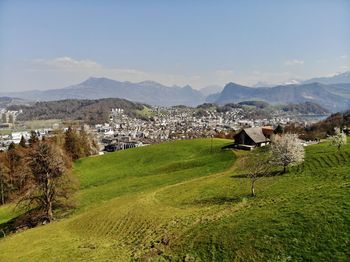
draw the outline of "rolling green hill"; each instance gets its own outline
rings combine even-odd
[[[212,154],[210,148],[210,140],[178,141],[83,159],[75,164],[74,171],[81,181],[81,189],[78,194],[79,206],[69,217],[45,226],[35,228],[0,239],[0,261],[128,261],[132,260],[157,261],[289,261],[302,260],[322,261],[350,260],[350,227],[350,145],[339,151],[325,143],[307,147],[306,160],[303,166],[292,168],[287,175],[265,178],[257,182],[257,198],[250,198],[250,185],[240,169],[240,156],[247,152],[220,151],[221,147],[231,141],[215,139]],[[9,206],[0,208],[0,223],[10,219]]]

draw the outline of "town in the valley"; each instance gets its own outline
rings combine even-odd
[[[111,108],[108,122],[89,125],[79,122],[65,122],[60,120],[50,121],[41,121],[41,126],[32,128],[27,122],[17,120],[18,116],[24,112],[20,111],[10,111],[5,108],[1,109],[0,138],[0,150],[5,151],[12,142],[18,144],[22,137],[27,141],[30,137],[31,131],[35,131],[39,139],[53,135],[57,130],[64,131],[73,123],[79,131],[82,127],[93,136],[98,143],[100,151],[100,154],[158,143],[171,140],[177,140],[190,139],[204,137],[212,137],[231,138],[240,131],[245,129],[261,127],[260,135],[264,134],[266,139],[270,136],[265,133],[269,134],[277,128],[280,128],[290,123],[295,123],[302,126],[307,126],[327,116],[328,115],[312,115],[292,114],[281,111],[275,111],[267,118],[257,117],[247,114],[247,109],[240,107],[230,106],[221,111],[213,110],[210,105],[205,104],[196,108],[192,108],[183,106],[165,107],[151,107],[147,108],[147,116],[140,118],[131,117],[126,114],[122,108]],[[260,140],[253,144],[261,144]]]

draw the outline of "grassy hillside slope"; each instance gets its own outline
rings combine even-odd
[[[329,261],[350,259],[350,228],[350,144],[340,152],[326,143],[308,147],[304,166],[291,169],[289,174],[262,179],[257,184],[257,198],[250,198],[249,181],[243,177],[240,168],[240,152],[221,152],[220,147],[226,144],[228,140],[214,140],[214,151],[210,154],[210,139],[174,142],[84,159],[76,163],[75,170],[81,182],[81,190],[78,196],[80,203],[78,208],[69,218],[7,237],[0,240],[0,261],[70,261],[74,260],[105,261],[121,261],[140,260],[163,261],[254,261],[324,260]]]

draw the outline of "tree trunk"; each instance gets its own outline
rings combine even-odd
[[[1,203],[3,206],[5,202],[4,199],[4,184],[2,179],[0,179],[0,183],[1,183],[0,187],[1,193]]]
[[[255,191],[255,182],[253,179],[251,186],[251,193],[254,198],[256,196]]]
[[[50,182],[49,174],[46,174],[47,178],[46,176],[45,192],[46,208],[46,215],[49,223],[50,222],[53,220],[52,202],[52,195]]]
[[[51,222],[53,219],[52,203],[51,201],[48,203],[47,212],[47,216],[48,222]]]
[[[286,165],[284,165],[283,173],[286,173]]]

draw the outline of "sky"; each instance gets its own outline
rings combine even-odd
[[[149,0],[145,1],[129,0],[120,1],[96,0],[44,0],[0,0],[0,92],[61,88],[81,82],[90,77],[107,77],[115,80],[137,82],[148,80],[158,81],[163,84],[184,86],[188,84],[197,89],[212,85],[224,85],[230,81],[251,86],[259,82],[273,84],[298,79],[306,79],[319,76],[327,76],[341,72],[350,71],[350,0],[295,0],[291,1],[269,0],[190,0]]]

